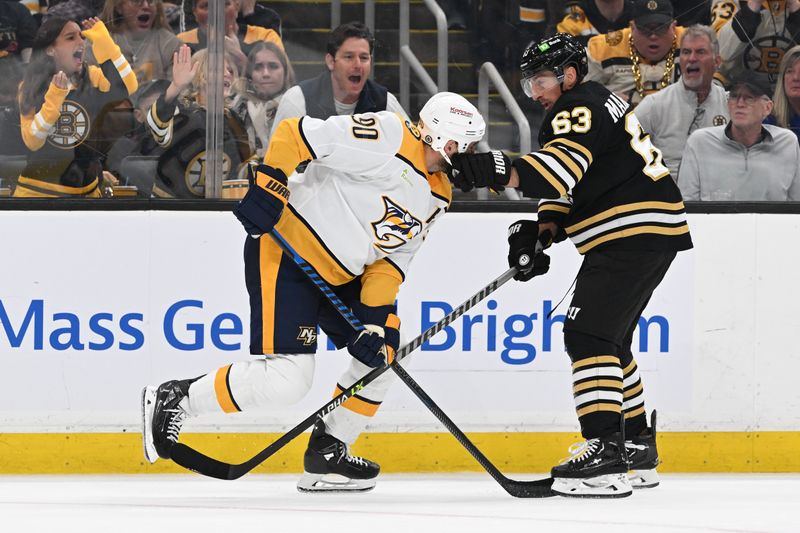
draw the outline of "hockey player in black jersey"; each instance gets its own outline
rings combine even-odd
[[[529,46],[521,59],[523,91],[547,110],[539,136],[540,149],[511,162],[501,151],[453,156],[451,178],[459,188],[486,187],[501,191],[505,186],[518,187],[526,196],[539,198],[538,222],[522,220],[509,227],[509,264],[521,268],[517,278],[523,282],[547,271],[550,261],[541,250],[568,237],[584,257],[576,282],[575,291],[564,323],[564,343],[572,363],[573,395],[584,442],[571,450],[571,457],[552,469],[553,491],[566,496],[593,497],[623,497],[632,494],[632,487],[651,487],[658,484],[654,416],[648,428],[640,376],[631,351],[632,335],[642,312],[678,252],[693,247],[681,195],[661,157],[627,103],[596,82],[581,82],[587,71],[586,51],[574,37],[561,33]]]

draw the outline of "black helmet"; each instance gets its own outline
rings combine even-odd
[[[525,81],[541,70],[549,70],[555,73],[560,83],[563,81],[565,67],[571,65],[575,67],[579,81],[588,73],[588,61],[585,47],[571,35],[564,33],[558,33],[550,37],[529,45],[523,53],[520,64],[523,80],[523,89],[527,88]]]

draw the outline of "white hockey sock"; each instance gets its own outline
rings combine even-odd
[[[348,444],[352,445],[366,426],[372,419],[386,395],[391,384],[397,379],[393,371],[388,370],[342,405],[324,418],[327,433]],[[350,386],[373,369],[352,358],[347,370],[338,381],[339,386]],[[409,361],[408,357],[404,359],[404,363]]]
[[[187,405],[182,405],[190,416],[222,412],[229,413],[273,405],[290,405],[302,399],[310,388],[314,372],[314,354],[276,354],[252,361],[232,363],[206,375],[190,385]]]

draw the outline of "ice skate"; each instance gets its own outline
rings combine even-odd
[[[297,485],[298,490],[302,492],[362,492],[371,490],[376,484],[376,478],[380,471],[380,465],[363,458],[351,455],[346,444],[325,432],[325,423],[318,419],[314,426],[304,458],[304,473]]]
[[[187,415],[183,408],[179,404],[184,397],[186,397],[191,380],[172,380],[164,383],[158,387],[147,386],[142,390],[142,418],[143,426],[142,430],[144,453],[148,462],[155,463],[158,458],[169,459],[172,446],[177,442],[182,425]]]
[[[628,456],[629,464],[628,476],[633,489],[657,487],[660,481],[656,468],[660,462],[656,445],[656,410],[651,413],[650,427],[644,433],[625,441],[625,448]]]
[[[631,496],[632,490],[627,474],[628,466],[624,445],[619,432],[607,437],[590,439],[584,442],[574,445],[570,449],[570,457],[551,470],[551,475],[554,479],[552,490],[561,496],[592,498],[617,498]]]

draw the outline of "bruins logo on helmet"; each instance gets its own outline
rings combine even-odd
[[[378,242],[374,243],[376,247],[387,253],[401,246],[419,234],[422,229],[422,223],[405,209],[395,203],[386,196],[382,196],[385,208],[384,214],[380,220],[371,223]]]
[[[48,137],[48,142],[57,148],[66,149],[71,149],[83,143],[89,134],[90,124],[88,112],[76,102],[69,100],[63,102],[60,115],[56,122],[54,131]]]

